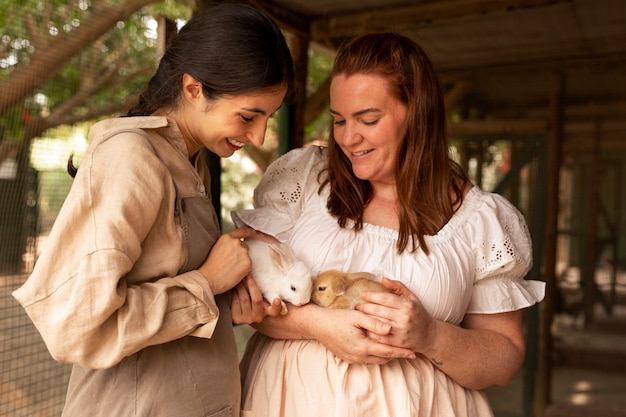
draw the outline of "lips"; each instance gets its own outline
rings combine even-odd
[[[231,138],[227,138],[227,141],[232,145],[238,148],[241,148],[246,144],[235,140]]]
[[[360,157],[365,155],[371,152],[373,150],[369,149],[371,150],[367,150],[356,152],[352,152],[352,155],[355,157]]]

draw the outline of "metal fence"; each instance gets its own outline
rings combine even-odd
[[[64,178],[57,172],[36,172],[25,163],[26,158],[6,156],[0,163],[0,416],[20,416],[37,417],[60,416],[71,366],[56,362],[49,354],[41,337],[21,306],[12,296],[12,292],[24,282],[31,271],[39,249],[43,243],[51,222],[56,216],[56,207],[49,204],[51,193],[57,193],[56,199],[62,201],[67,191],[67,181],[51,182],[50,178]],[[43,193],[41,188],[45,183],[47,188]]]

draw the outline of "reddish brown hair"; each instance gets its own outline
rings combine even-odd
[[[380,33],[360,36],[343,46],[335,57],[332,76],[362,74],[374,74],[384,76],[388,81],[388,91],[407,107],[404,139],[397,156],[396,183],[399,205],[399,237],[396,248],[400,254],[407,249],[410,239],[412,244],[410,250],[415,251],[420,246],[428,254],[424,236],[436,234],[452,217],[455,205],[462,201],[464,187],[469,181],[459,165],[451,159],[446,131],[446,120],[443,93],[432,63],[420,46],[406,37],[393,33]],[[349,160],[338,146],[331,131],[329,143],[328,177],[321,186],[330,185],[330,194],[327,204],[330,213],[337,217],[340,227],[347,227],[351,222],[356,232],[363,228],[363,210],[372,197],[371,183],[359,179],[353,174]]]

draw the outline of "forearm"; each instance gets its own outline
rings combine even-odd
[[[465,328],[440,321],[435,322],[431,346],[421,353],[449,376],[462,386],[473,389],[482,389],[494,385],[506,385],[512,380],[522,365],[525,357],[525,348],[521,326],[521,312],[515,312],[498,315],[497,321],[486,327],[476,327],[484,321],[484,317],[476,316],[468,319]]]
[[[289,310],[287,314],[274,317],[268,316],[260,323],[253,323],[252,326],[258,331],[270,337],[277,339],[314,339],[316,338],[311,329],[310,322],[310,318],[319,312],[314,311],[320,307],[310,304],[302,306],[289,306]]]

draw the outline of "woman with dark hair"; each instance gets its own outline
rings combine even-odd
[[[348,272],[368,272],[378,276],[391,293],[365,292],[355,310],[328,309],[312,304],[289,308],[289,314],[264,318],[251,338],[242,364],[244,416],[306,416],[483,417],[493,415],[482,388],[509,383],[523,363],[525,350],[521,311],[543,299],[544,284],[523,279],[532,264],[530,235],[520,212],[502,197],[473,187],[460,167],[450,158],[443,95],[433,67],[423,49],[407,38],[393,33],[360,36],[338,51],[331,74],[330,103],[333,125],[328,148],[308,147],[292,151],[271,165],[255,192],[255,209],[234,212],[237,224],[252,227],[287,243],[314,274],[333,269]],[[241,284],[234,293],[234,302],[255,304]]]
[[[237,351],[230,312],[230,290],[243,279],[252,292],[259,290],[248,276],[252,265],[242,240],[257,233],[251,229],[241,229],[222,235],[210,197],[208,169],[199,152],[204,147],[221,157],[229,157],[246,145],[262,145],[268,120],[293,90],[293,62],[281,30],[266,16],[248,5],[223,4],[198,13],[182,28],[163,57],[157,71],[129,116],[97,122],[89,131],[90,146],[82,160],[69,193],[30,278],[14,295],[35,323],[54,359],[73,364],[63,416],[115,417],[134,416],[239,416],[240,382]]]

